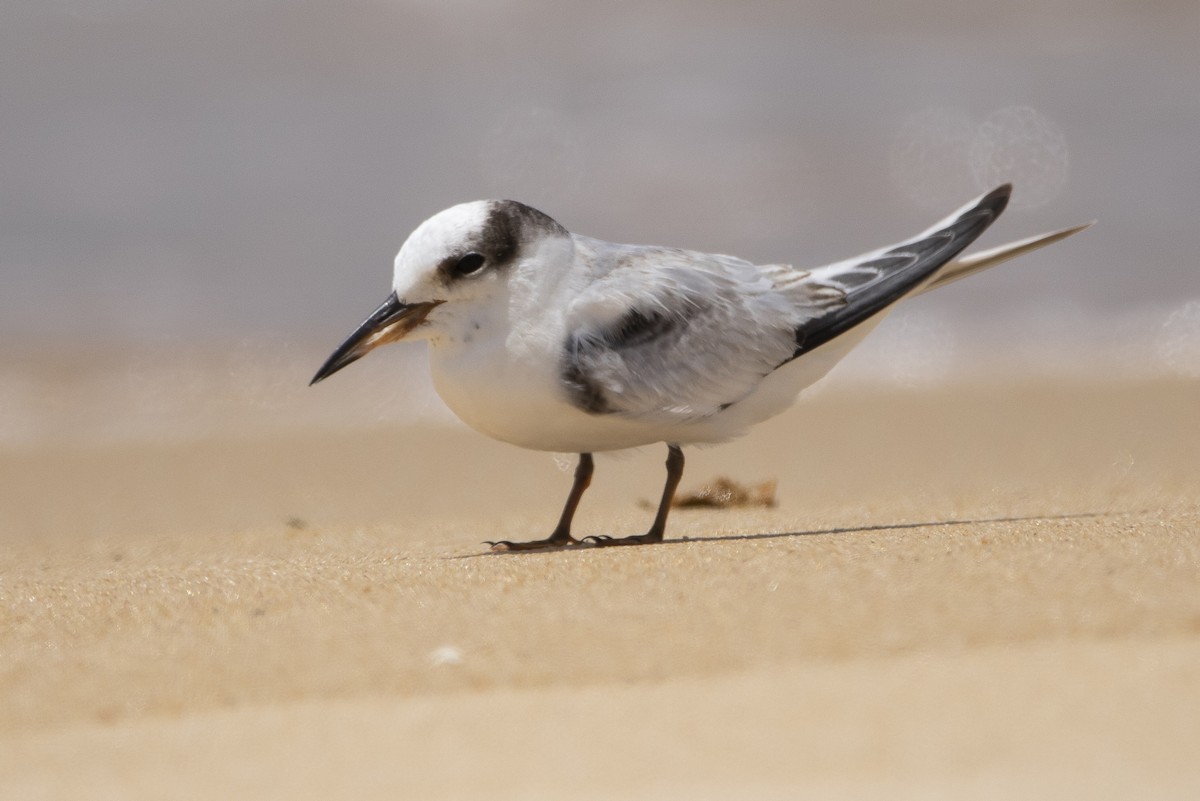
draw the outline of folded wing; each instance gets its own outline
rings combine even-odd
[[[570,402],[591,414],[612,414],[679,424],[713,415],[753,393],[763,378],[791,360],[835,338],[923,286],[987,228],[1004,209],[1011,190],[1007,184],[975,201],[915,238],[850,260],[804,272],[785,265],[759,266],[729,257],[662,248],[626,248],[605,275],[589,285],[569,307],[560,378]]]
[[[800,320],[842,302],[841,293],[803,282],[804,274],[783,266],[763,268],[734,258],[660,248],[638,248],[628,250],[610,272],[590,285],[569,307],[560,376],[569,400],[578,407],[592,414],[613,414],[662,422],[685,422],[709,416],[753,392],[763,377],[789,358],[795,349],[794,328]]]

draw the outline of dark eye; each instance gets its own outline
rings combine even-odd
[[[456,277],[466,276],[474,273],[481,269],[485,262],[485,256],[476,252],[471,252],[461,257],[454,265],[452,269],[452,274]]]

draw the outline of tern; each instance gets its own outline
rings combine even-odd
[[[789,407],[804,389],[822,377],[876,326],[896,303],[1065,238],[1088,227],[1089,223],[1036,236],[965,257],[959,255],[1004,211],[1012,190],[1007,183],[980,197],[913,238],[841,262],[806,270],[783,264],[758,265],[738,258],[666,247],[617,244],[572,233],[548,215],[514,200],[482,200],[456,205],[426,220],[406,239],[395,260],[393,292],[330,356],[311,380],[314,385],[383,344],[403,340],[426,340],[435,388],[448,407],[469,426],[486,435],[527,449],[580,454],[573,483],[556,528],[548,537],[527,542],[489,541],[494,551],[519,551],[575,545],[616,546],[662,542],[671,503],[684,469],[683,445],[726,442]],[[593,473],[593,453],[666,443],[666,480],[652,525],[641,535],[573,537],[572,520]]]

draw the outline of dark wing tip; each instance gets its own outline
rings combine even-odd
[[[875,278],[848,289],[848,303],[841,308],[805,322],[795,330],[796,346],[792,359],[814,349],[866,320],[905,295],[967,247],[987,229],[1005,209],[1011,196],[1012,185],[1006,182],[980,198],[940,229],[918,240],[906,242],[859,266],[876,272]]]
[[[985,209],[992,212],[993,216],[998,216],[1005,210],[1011,197],[1013,187],[1011,183],[1004,183],[982,197],[975,207],[979,209]]]

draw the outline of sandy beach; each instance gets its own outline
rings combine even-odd
[[[1200,384],[1182,379],[1059,380],[890,389],[833,386],[734,444],[689,452],[685,492],[725,475],[743,483],[778,480],[776,508],[676,510],[664,546],[519,555],[488,554],[481,540],[541,536],[551,526],[569,482],[570,462],[505,446],[453,426],[295,427],[188,439],[7,447],[0,458],[5,501],[0,508],[0,795],[6,798],[778,798],[808,795],[863,798],[1195,797],[1200,784],[1200,432]],[[578,519],[579,533],[631,533],[644,528],[661,479],[662,452],[602,458]]]

